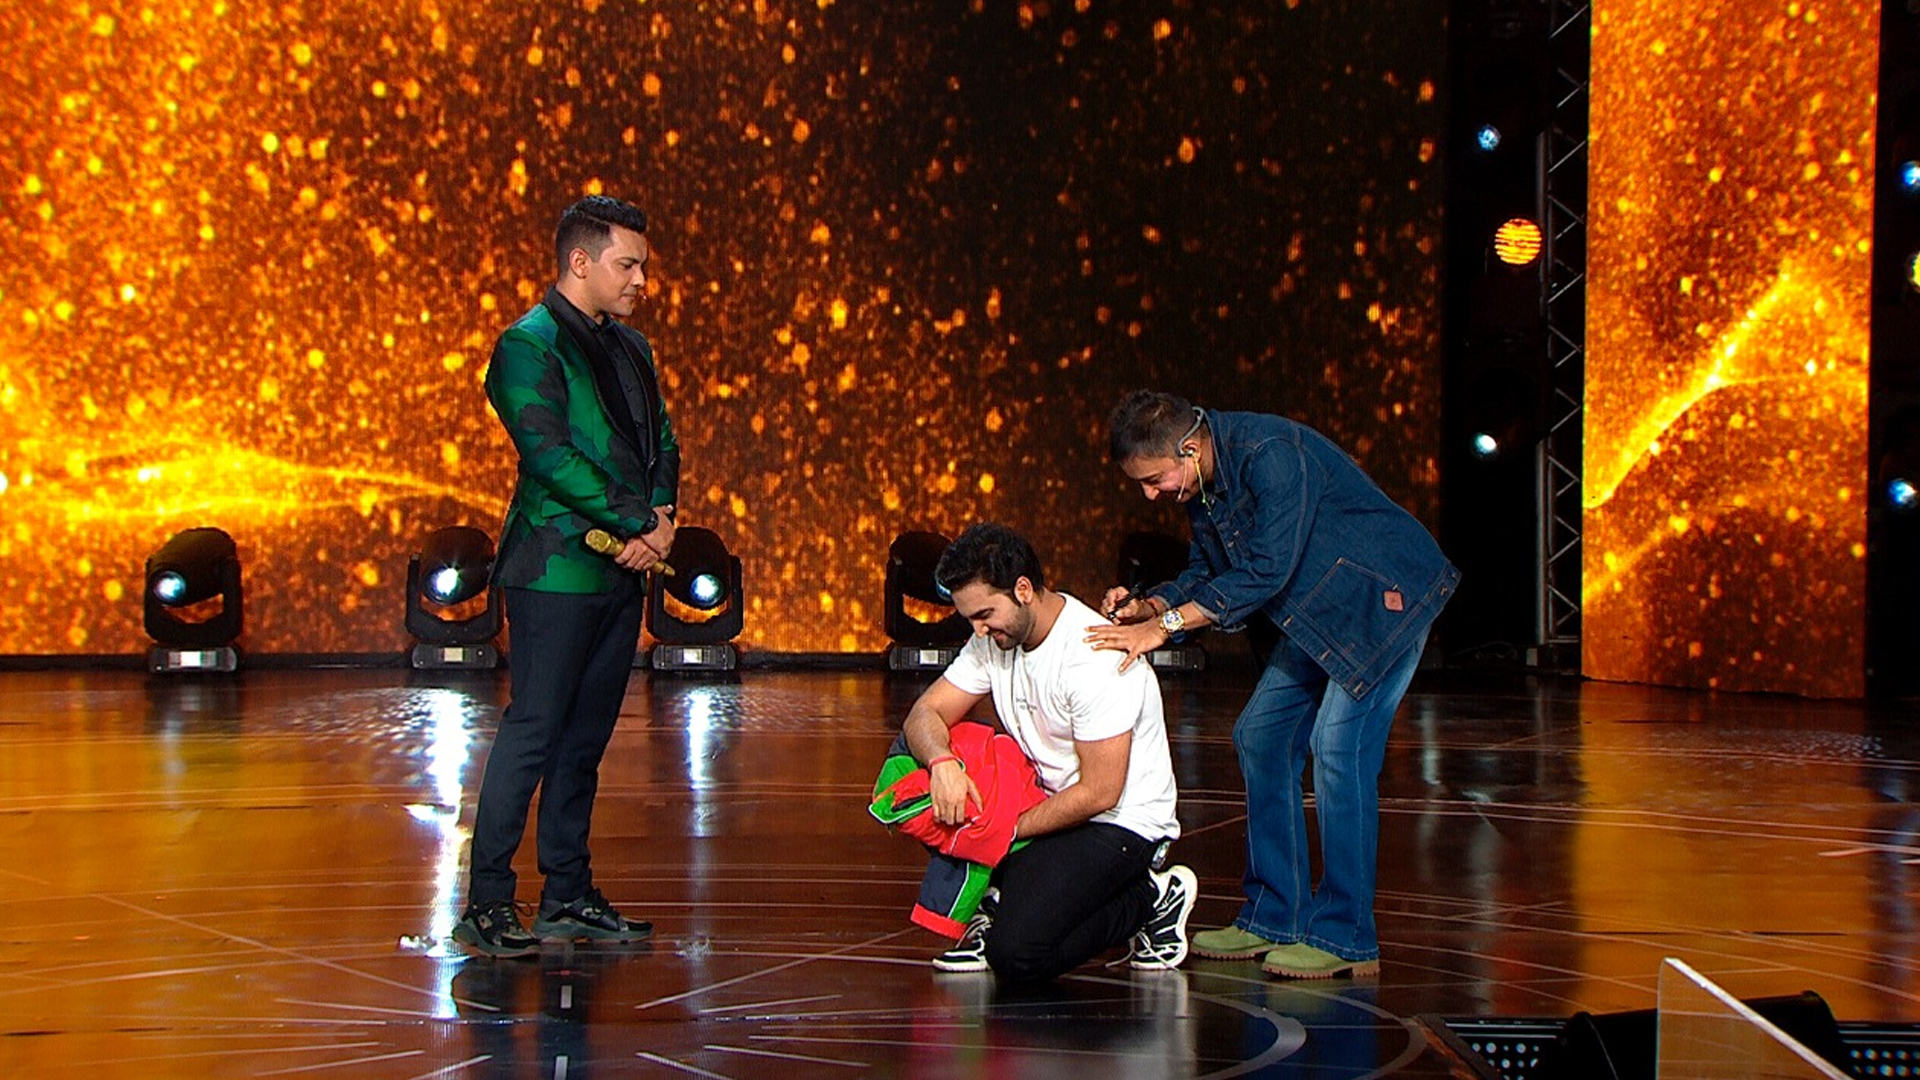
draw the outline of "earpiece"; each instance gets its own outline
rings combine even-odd
[[[1203,411],[1196,406],[1193,410],[1195,415],[1193,422],[1179,440],[1180,448],[1178,452],[1181,457],[1194,457],[1197,453],[1197,449],[1194,445],[1186,443],[1188,439],[1194,436],[1204,422],[1205,417]]]
[[[1203,480],[1199,472],[1197,458],[1197,446],[1184,443],[1199,430],[1205,419],[1205,413],[1196,406],[1193,410],[1195,415],[1193,423],[1181,437],[1177,456],[1191,466],[1198,490],[1204,500],[1206,496]],[[1186,471],[1184,467],[1181,471],[1181,484],[1176,499],[1184,499],[1187,482]]]

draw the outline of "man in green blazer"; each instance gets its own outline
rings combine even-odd
[[[494,574],[503,591],[510,632],[510,698],[485,768],[474,825],[467,906],[453,936],[470,949],[493,956],[536,953],[541,938],[639,941],[651,934],[651,924],[622,916],[593,885],[587,844],[598,774],[630,677],[644,611],[645,571],[666,558],[673,543],[679,448],[661,396],[650,343],[621,320],[631,315],[645,283],[646,215],[618,199],[591,195],[566,209],[556,231],[557,280],[541,302],[500,335],[486,377],[486,391],[519,456],[518,482],[503,525]],[[514,859],[536,787],[541,793],[535,844],[544,886],[532,933],[516,914]],[[594,528],[625,540],[612,557],[587,549],[583,537]]]

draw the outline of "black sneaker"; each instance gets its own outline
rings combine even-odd
[[[1187,958],[1189,949],[1185,926],[1198,897],[1197,875],[1185,865],[1175,865],[1163,873],[1150,873],[1151,878],[1160,891],[1151,914],[1134,937],[1128,961],[1131,967],[1146,970],[1175,968]]]
[[[473,951],[492,956],[522,956],[538,953],[540,945],[539,939],[529,932],[522,923],[513,901],[505,899],[469,906],[453,930],[453,939]]]
[[[961,939],[953,946],[933,959],[932,966],[938,971],[950,973],[984,972],[990,970],[985,951],[986,936],[993,924],[993,915],[982,909],[971,918]]]
[[[596,887],[577,900],[563,902],[543,898],[533,929],[539,937],[551,940],[573,940],[582,939],[613,942],[636,942],[645,940],[652,935],[652,923],[645,921],[627,919],[614,909]]]

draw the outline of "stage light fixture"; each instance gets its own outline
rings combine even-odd
[[[1920,503],[1920,491],[1913,480],[1905,477],[1897,477],[1887,482],[1885,490],[1888,504],[1890,508],[1904,513],[1913,511]]]
[[[1492,124],[1485,124],[1478,128],[1474,137],[1475,144],[1481,151],[1490,153],[1497,150],[1503,142],[1503,135],[1499,128]]]
[[[725,593],[719,578],[710,573],[702,573],[694,577],[689,584],[689,596],[694,606],[702,610],[709,610],[715,607],[724,599]]]
[[[647,625],[656,642],[648,657],[652,669],[671,671],[730,671],[738,666],[738,651],[732,642],[743,629],[742,564],[715,532],[695,525],[678,529],[669,562],[675,572],[650,574]]]
[[[1188,564],[1190,545],[1188,541],[1163,533],[1151,531],[1135,531],[1123,537],[1119,546],[1116,580],[1134,594],[1143,595],[1154,586],[1176,579]],[[1190,640],[1179,643],[1169,643],[1148,653],[1144,659],[1156,670],[1181,671],[1200,671],[1206,668],[1207,654],[1200,645]]]
[[[190,528],[175,535],[146,561],[143,609],[145,629],[155,644],[148,652],[148,668],[155,672],[209,671],[230,672],[238,668],[239,656],[235,643],[243,627],[243,603],[240,563],[232,536],[215,527]]]
[[[450,567],[444,567],[432,573],[426,584],[426,592],[429,597],[442,604],[455,603],[454,596],[458,590],[461,575],[459,571]]]
[[[1899,165],[1897,171],[1899,186],[1908,196],[1920,196],[1920,160],[1906,160]]]
[[[179,572],[167,571],[155,576],[152,587],[153,596],[162,604],[168,606],[179,605],[186,594],[186,580]]]
[[[1920,291],[1920,250],[1911,254],[1907,259],[1905,280],[1908,286],[1916,291]]]
[[[1464,445],[1456,444],[1474,462],[1485,466],[1524,456],[1523,451],[1539,442],[1546,434],[1539,380],[1527,373],[1525,343],[1496,339],[1485,343],[1481,360],[1484,365],[1467,387],[1462,412],[1465,421],[1455,438],[1465,438]]]
[[[909,531],[900,534],[890,543],[884,581],[884,628],[892,644],[888,654],[889,670],[942,670],[953,660],[972,632],[966,619],[951,609],[951,593],[934,578],[935,567],[951,541],[944,534],[928,531]]]
[[[1505,221],[1496,229],[1493,241],[1495,255],[1504,264],[1517,267],[1530,265],[1538,258],[1543,248],[1543,232],[1538,224],[1526,218],[1517,217]]]
[[[1907,405],[1890,410],[1877,435],[1873,456],[1873,481],[1888,509],[1904,517],[1920,508],[1920,405]]]
[[[420,551],[408,560],[405,627],[416,641],[409,655],[412,668],[493,668],[499,664],[499,652],[493,643],[502,629],[503,613],[490,577],[496,549],[487,533],[471,526],[447,526],[431,531]]]

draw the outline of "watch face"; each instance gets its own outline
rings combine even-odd
[[[1160,622],[1162,628],[1169,632],[1176,632],[1183,628],[1185,621],[1177,609],[1171,609],[1162,615]]]

